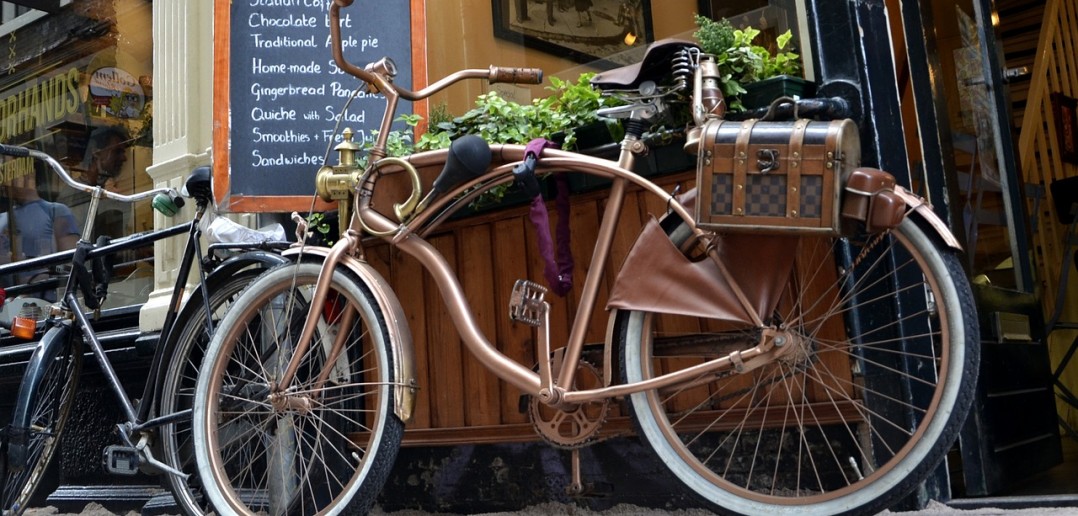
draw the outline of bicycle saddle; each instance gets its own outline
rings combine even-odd
[[[649,46],[640,62],[617,68],[595,75],[590,82],[592,86],[601,90],[634,88],[646,81],[653,81],[657,82],[672,71],[671,58],[678,52],[686,48],[700,48],[697,44],[691,41],[669,38],[654,42]]]
[[[186,180],[184,188],[187,194],[194,198],[197,204],[202,205],[208,204],[212,196],[212,176],[210,172],[210,168],[206,166],[202,166],[194,169]]]

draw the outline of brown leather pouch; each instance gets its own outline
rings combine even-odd
[[[783,235],[729,234],[720,236],[719,251],[723,265],[731,276],[726,279],[712,258],[691,261],[676,247],[653,217],[647,223],[628,254],[616,279],[608,303],[608,307],[695,316],[751,325],[753,319],[740,304],[733,289],[739,287],[744,293],[748,302],[758,314],[771,314],[778,302],[792,270],[798,237]]]
[[[852,170],[845,182],[841,213],[844,220],[864,222],[864,230],[871,233],[882,231],[896,227],[902,222],[907,208],[905,203],[894,191],[896,181],[889,173],[877,169],[864,167]]]

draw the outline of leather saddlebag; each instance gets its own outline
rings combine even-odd
[[[805,234],[839,234],[841,227],[839,214],[842,177],[860,164],[860,142],[857,128],[852,120],[821,122],[802,119],[782,122],[747,121],[728,121],[715,119],[704,125],[698,155],[698,190],[696,210],[697,222],[700,227],[722,232],[741,231]]]

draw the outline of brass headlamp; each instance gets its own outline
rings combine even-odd
[[[320,168],[316,176],[316,192],[324,201],[345,201],[350,197],[359,183],[362,173],[357,164],[356,157],[356,152],[360,150],[361,146],[353,140],[353,131],[347,127],[342,133],[343,141],[334,148],[338,155],[338,164],[334,166],[324,166]]]
[[[338,155],[338,164],[334,166],[322,166],[316,174],[316,193],[325,201],[338,201],[338,219],[342,236],[348,225],[351,215],[350,207],[354,192],[362,177],[362,170],[357,166],[356,153],[362,147],[352,139],[354,134],[350,128],[345,128],[342,134],[342,142],[334,148]]]

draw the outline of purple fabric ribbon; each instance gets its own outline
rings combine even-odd
[[[555,174],[555,182],[557,194],[555,203],[558,217],[557,226],[557,255],[556,259],[550,228],[548,212],[545,202],[541,193],[532,200],[529,217],[536,231],[540,255],[544,261],[544,276],[552,291],[561,298],[572,290],[572,276],[574,265],[570,247],[570,233],[569,218],[570,212],[568,183],[565,174]],[[538,161],[544,148],[558,148],[557,144],[546,139],[538,138],[528,142],[524,156],[533,155]]]

